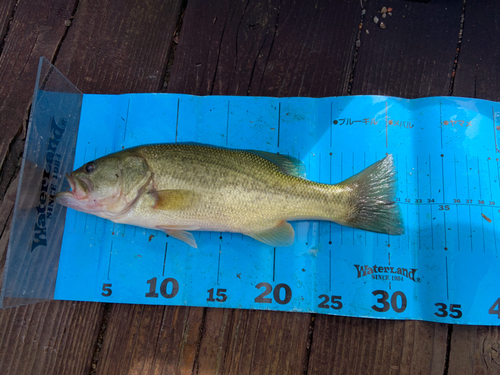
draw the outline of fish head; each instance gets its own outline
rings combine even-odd
[[[111,219],[126,213],[146,189],[152,180],[152,174],[146,161],[140,156],[127,155],[119,152],[87,163],[73,172],[66,175],[72,191],[60,192],[56,195],[56,201],[62,205],[84,212]]]

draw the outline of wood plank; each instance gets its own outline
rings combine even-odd
[[[329,96],[346,94],[359,18],[359,1],[349,0],[336,5],[326,1],[305,2],[293,1],[282,3],[276,0],[270,2],[256,1],[225,2],[217,6],[201,1],[189,1],[167,91],[200,95],[216,94],[225,95],[297,96]]]
[[[447,333],[446,325],[411,321],[376,320],[340,317],[333,317],[317,314],[314,328],[309,370],[313,373],[370,374],[443,374],[446,353]]]
[[[392,15],[383,19],[379,12],[383,6],[389,6],[387,2],[382,0],[368,1],[362,31],[360,35],[360,45],[352,90],[352,94],[388,95],[411,98],[430,96],[449,95],[451,76],[453,69],[458,40],[462,7],[461,2],[449,2],[445,0],[437,0],[427,3],[400,1],[390,5],[393,9]],[[376,15],[380,19],[379,24],[375,24],[373,19]],[[386,25],[386,29],[381,29],[379,25],[382,20]]]
[[[88,374],[96,338],[101,320],[102,308],[98,303],[77,303],[69,301],[54,301],[4,310],[0,310],[0,367],[5,374]]]
[[[500,21],[498,17],[500,6],[499,2],[485,3],[469,2],[466,6],[463,35],[459,53],[453,96],[471,97],[496,101],[500,101],[500,71],[498,67],[498,62],[500,58]],[[451,335],[451,342],[448,373],[473,374],[500,374],[500,326],[489,327],[469,326],[454,326]],[[492,296],[491,304],[493,305],[495,298],[500,298],[500,295]]]
[[[283,312],[278,312],[208,308],[197,361],[195,365],[195,373],[206,374],[300,374],[304,369],[308,354],[307,344],[309,333],[310,314],[302,314]]]
[[[136,305],[126,305],[112,304],[110,318],[98,366],[97,373],[110,374],[140,374],[149,373],[170,375],[171,374],[191,374],[198,346],[200,326],[203,320],[203,309],[184,307],[171,307]]]
[[[478,98],[496,101],[500,101],[500,70],[498,62],[500,61],[500,21],[498,17],[500,6],[500,2],[469,2],[466,6],[466,13],[464,19],[464,28],[455,79],[453,95]]]
[[[450,353],[448,373],[453,374],[474,375],[481,374],[500,374],[500,328],[497,326],[490,327],[474,326],[454,326],[452,332],[451,349]]]
[[[2,1],[0,4],[0,55],[3,48],[4,42],[8,31],[12,16],[15,12],[16,8],[16,0],[9,0],[7,1]]]
[[[111,1],[100,2],[94,1],[81,2],[68,34],[62,46],[56,62],[56,67],[75,85],[84,93],[102,93],[111,94],[145,92],[156,92],[162,87],[169,51],[178,17],[181,0],[160,1],[156,0],[141,1],[135,0],[126,3]]]
[[[18,4],[14,18],[11,23],[7,37],[0,56],[0,101],[0,122],[2,126],[3,133],[0,139],[0,169],[4,168],[4,164],[10,145],[17,135],[23,135],[25,131],[28,109],[33,91],[39,57],[46,56],[51,57],[55,52],[64,34],[66,27],[64,22],[70,18],[75,6],[75,1],[55,0],[44,0],[40,1],[26,1]],[[40,23],[39,19],[45,19],[44,25]]]

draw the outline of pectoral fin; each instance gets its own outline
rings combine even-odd
[[[189,232],[185,230],[179,229],[174,229],[170,227],[157,226],[157,228],[165,232],[166,234],[183,242],[194,248],[197,248],[197,245],[193,235]]]
[[[247,235],[259,241],[275,247],[289,246],[293,244],[294,240],[294,232],[293,227],[286,221],[275,227],[260,232],[252,233],[244,233]]]
[[[153,208],[161,210],[177,210],[186,208],[190,206],[193,202],[194,196],[195,198],[195,193],[189,190],[160,190],[156,191],[152,191],[148,193],[154,200]]]

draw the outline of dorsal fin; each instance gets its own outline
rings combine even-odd
[[[283,173],[302,178],[306,178],[306,168],[304,163],[300,160],[292,156],[285,155],[269,152],[259,150],[255,150],[233,149],[207,144],[200,143],[196,142],[180,142],[176,144],[178,144],[209,147],[216,148],[233,150],[238,151],[244,151],[252,153],[257,155],[277,165]]]
[[[291,156],[273,153],[264,151],[256,150],[245,150],[245,151],[253,153],[266,159],[275,164],[280,168],[283,173],[302,178],[306,178],[306,168],[303,162],[297,158]]]

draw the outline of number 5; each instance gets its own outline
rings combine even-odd
[[[112,292],[111,288],[112,286],[112,284],[110,283],[104,283],[102,288],[103,292],[101,294],[102,296],[107,297],[111,296]]]

